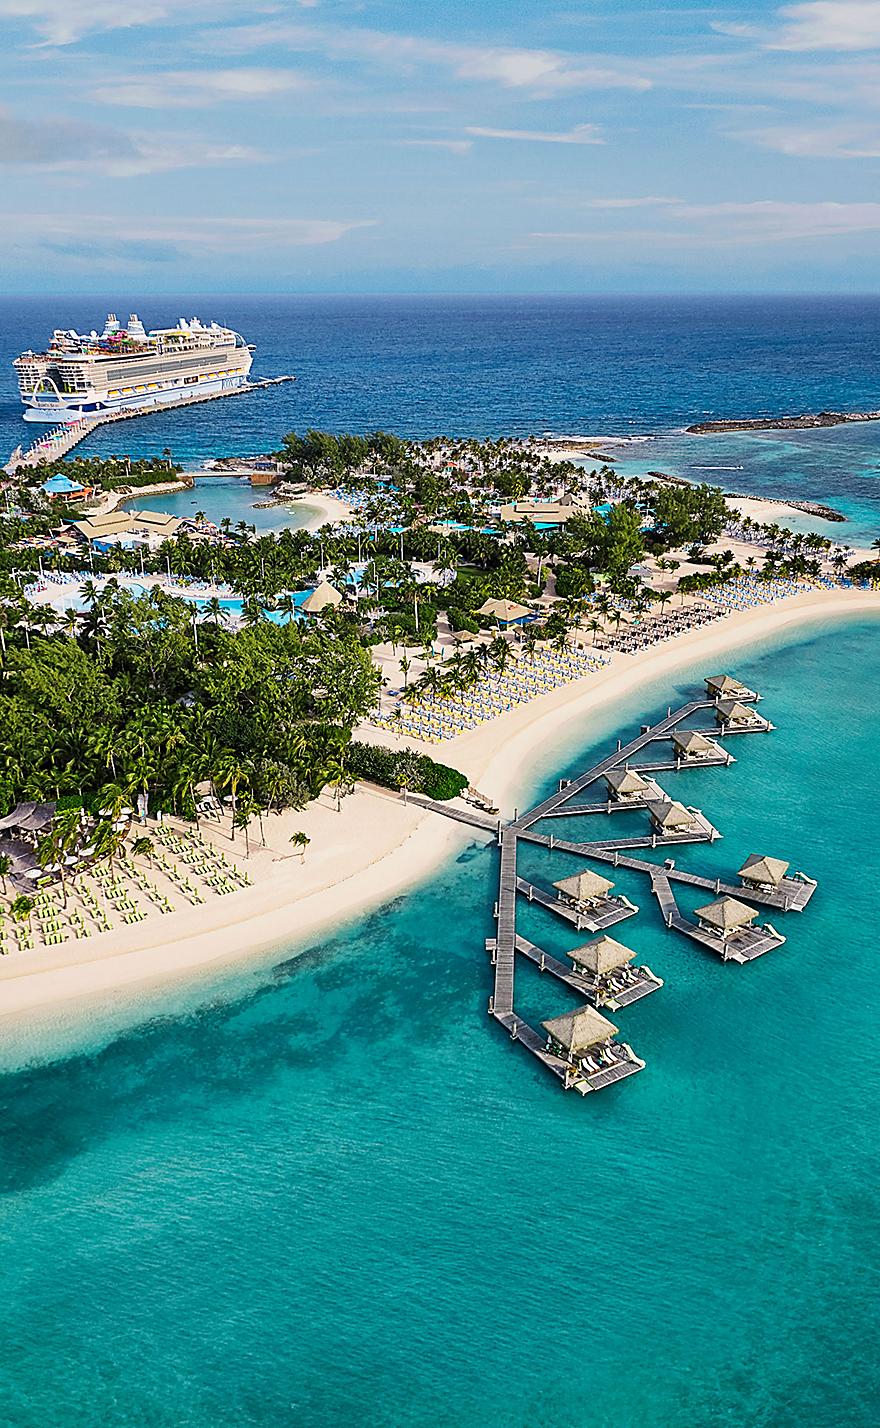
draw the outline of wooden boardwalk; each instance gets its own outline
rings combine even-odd
[[[721,835],[700,810],[692,809],[696,825],[681,833],[632,832],[630,836],[578,841],[535,830],[541,820],[646,811],[647,802],[672,798],[655,784],[646,798],[585,803],[577,798],[612,770],[626,766],[642,773],[728,766],[735,761],[726,748],[704,759],[690,760],[656,750],[687,720],[702,711],[716,710],[715,699],[693,699],[629,741],[510,823],[483,812],[409,795],[411,802],[497,838],[501,847],[495,937],[486,940],[495,975],[489,1013],[566,1087],[587,1094],[637,1073],[646,1064],[616,1035],[606,1046],[602,1056],[576,1053],[570,1061],[549,1051],[544,1031],[533,1028],[515,1009],[516,956],[522,956],[592,1005],[621,1010],[663,985],[648,969],[636,969],[636,980],[606,996],[604,986],[517,933],[517,898],[524,897],[565,920],[578,931],[600,932],[635,914],[638,909],[624,897],[607,897],[592,916],[518,874],[517,859],[519,841],[624,868],[648,876],[665,924],[727,960],[746,963],[782,944],[785,939],[771,926],[741,929],[726,940],[682,915],[673,892],[673,882],[788,911],[805,908],[816,886],[806,878],[785,878],[777,889],[752,888],[676,869],[669,858],[663,865],[636,855],[640,852],[715,841]],[[748,726],[691,730],[717,741],[733,734],[768,732],[774,727],[765,719]],[[753,693],[741,700],[748,703],[761,697]]]

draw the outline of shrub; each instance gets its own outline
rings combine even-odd
[[[458,770],[436,762],[426,755],[416,754],[410,749],[397,751],[384,746],[369,745],[355,741],[349,745],[346,756],[349,771],[353,776],[395,789],[401,789],[405,783],[409,790],[439,801],[446,801],[459,795],[468,785],[468,778]]]
[[[449,623],[453,632],[466,631],[473,634],[478,634],[480,627],[478,621],[474,616],[460,607],[450,606],[447,611]]]

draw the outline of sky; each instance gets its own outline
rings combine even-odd
[[[7,293],[186,292],[420,293],[877,292],[880,283],[880,0],[818,0],[782,5],[735,0],[710,5],[678,0],[652,7],[630,0],[164,0],[0,0],[0,220],[3,226],[3,287]]]

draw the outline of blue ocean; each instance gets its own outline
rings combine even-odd
[[[732,767],[679,774],[674,794],[703,808],[724,835],[716,845],[679,854],[679,865],[722,873],[756,852],[782,856],[820,881],[808,910],[780,920],[786,945],[750,966],[725,965],[664,928],[643,880],[619,870],[616,885],[641,907],[623,938],[666,980],[662,990],[616,1018],[647,1070],[596,1097],[569,1096],[486,1017],[497,851],[462,832],[459,850],[423,887],[305,944],[292,924],[288,946],[234,971],[1,1030],[0,1047],[0,1426],[13,1428],[447,1428],[875,1428],[880,1262],[876,1220],[880,1038],[875,975],[880,826],[874,774],[880,659],[877,621],[824,620],[751,646],[726,662],[763,693],[775,733],[738,740]],[[296,369],[297,385],[129,425],[145,451],[170,445],[188,458],[267,446],[270,432],[311,425],[444,431],[611,431],[668,440],[694,415],[875,404],[874,339],[880,303],[715,304],[668,303],[247,301],[186,305],[236,323],[258,343],[260,371]],[[706,669],[689,666],[583,721],[520,771],[519,804],[538,797],[692,691]],[[6,305],[5,344],[14,352],[53,325],[98,322],[94,303]],[[518,972],[517,1001],[535,1022],[568,1009],[570,995],[529,966]],[[522,932],[557,952],[577,942],[538,908],[521,912]],[[869,427],[823,434],[839,453],[857,432],[865,464],[851,499],[870,513]],[[794,484],[829,479],[830,459],[790,473]],[[536,879],[548,876],[547,854],[537,849],[523,860]],[[11,390],[2,416],[13,445],[20,425]],[[179,314],[139,302],[148,322]]]
[[[732,491],[829,502],[849,518],[848,525],[823,525],[825,532],[854,544],[872,540],[880,527],[880,424],[776,435],[681,438],[683,427],[700,420],[827,410],[880,410],[880,298],[504,298],[150,297],[108,293],[106,298],[0,300],[0,452],[3,456],[40,429],[23,423],[11,359],[27,347],[40,349],[55,327],[100,328],[107,310],[139,313],[149,328],[195,313],[229,323],[256,345],[254,377],[295,373],[297,382],[103,429],[79,450],[157,455],[166,446],[188,464],[218,455],[249,454],[270,448],[290,429],[368,430],[383,427],[409,436],[567,434],[652,438],[615,450],[624,471],[660,470],[716,482]]]

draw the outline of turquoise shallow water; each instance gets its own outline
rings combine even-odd
[[[252,487],[247,479],[221,477],[197,477],[192,488],[179,491],[159,493],[134,499],[125,503],[126,508],[162,511],[174,516],[192,518],[199,510],[217,525],[226,517],[232,522],[233,529],[242,521],[257,528],[258,533],[273,532],[287,527],[298,528],[305,526],[316,516],[315,508],[299,502],[288,505],[259,505],[267,500],[268,492],[266,487]]]
[[[163,1428],[293,1424],[473,1428],[584,1424],[866,1428],[876,1422],[878,1013],[875,972],[879,817],[874,788],[880,626],[868,623],[817,626],[803,642],[757,647],[734,667],[763,689],[776,734],[737,741],[733,768],[682,775],[674,792],[704,807],[726,836],[713,848],[682,855],[689,866],[736,867],[749,851],[779,853],[821,880],[810,909],[783,922],[787,945],[750,967],[724,966],[662,929],[641,881],[621,874],[618,885],[643,907],[624,935],[667,981],[662,991],[617,1018],[649,1069],[621,1086],[587,1100],[563,1095],[542,1070],[486,1021],[489,978],[481,943],[490,930],[496,854],[472,843],[423,887],[290,959],[218,979],[195,994],[165,993],[149,1023],[112,1034],[95,1018],[64,1057],[0,1080],[0,1423],[18,1428]],[[550,751],[523,777],[536,789],[692,688],[695,669],[596,719],[564,757]],[[570,1006],[566,992],[524,973],[520,1001],[537,1018]],[[531,908],[522,926],[555,947],[574,943]]]

